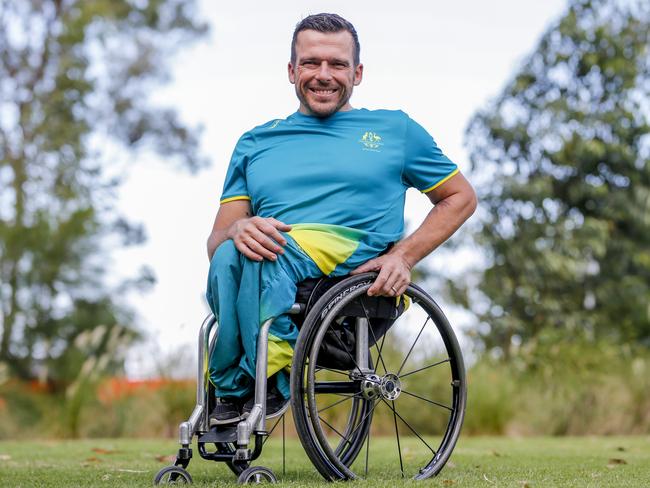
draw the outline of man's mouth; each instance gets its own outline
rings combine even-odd
[[[326,89],[320,88],[310,88],[312,87],[308,88],[311,92],[317,95],[326,97],[332,95],[337,91],[339,90],[331,88]]]

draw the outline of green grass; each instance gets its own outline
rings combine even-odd
[[[521,438],[479,437],[461,439],[449,463],[438,477],[420,484],[427,486],[460,487],[643,487],[650,486],[650,437]],[[100,487],[150,486],[157,471],[168,464],[177,447],[173,440],[143,440],[112,439],[106,440],[54,441],[0,441],[0,485],[4,487],[41,487],[96,486]],[[282,475],[282,452],[280,439],[271,439],[265,447],[262,457],[255,462],[272,468],[284,484],[292,486],[334,486],[323,481],[310,464],[297,439],[287,443],[287,472]],[[411,480],[401,481],[396,447],[385,440],[372,437],[371,456],[375,456],[377,464],[372,464],[368,480],[354,482],[351,486],[375,486],[416,485]],[[236,479],[224,465],[201,460],[195,450],[195,457],[188,468],[197,486],[235,486]],[[410,439],[402,439],[402,453],[406,463],[415,460],[419,452],[418,444]]]

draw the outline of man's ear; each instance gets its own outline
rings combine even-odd
[[[361,83],[363,75],[363,64],[360,63],[360,64],[355,67],[354,80],[353,82],[354,86],[358,86]]]
[[[292,63],[290,61],[288,64],[288,74],[289,80],[291,84],[295,84],[295,75]]]

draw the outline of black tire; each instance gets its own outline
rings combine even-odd
[[[154,479],[154,485],[190,484],[194,483],[191,476],[186,470],[179,466],[167,466],[158,472]]]
[[[362,374],[361,369],[345,371],[318,367],[318,356],[325,333],[335,327],[340,327],[342,310],[354,302],[362,304],[368,299],[366,292],[376,277],[376,273],[366,273],[343,280],[323,295],[308,313],[297,340],[291,374],[292,410],[298,435],[309,458],[323,477],[328,480],[356,479],[361,473],[352,465],[366,442],[366,470],[369,465],[370,423],[379,407],[394,420],[395,442],[399,460],[396,470],[415,479],[423,479],[436,475],[449,459],[460,433],[466,405],[466,384],[464,363],[456,337],[448,321],[434,300],[416,285],[410,284],[405,294],[411,299],[410,313],[404,313],[381,339],[377,337],[370,349],[376,369]],[[419,332],[408,353],[399,346],[416,316]],[[332,417],[340,424],[334,425],[330,414],[329,422],[320,415],[328,408],[349,409],[347,414]],[[417,459],[403,459],[400,438],[416,445],[408,454]],[[409,360],[414,361],[414,349],[419,355],[417,365],[402,373]],[[331,394],[345,397],[333,404],[329,398]],[[434,361],[430,358],[437,351],[445,359]],[[394,348],[394,359],[387,356],[390,347]],[[427,441],[426,436],[436,436],[434,441]],[[433,392],[435,400],[424,397]],[[330,381],[335,373],[338,381]],[[390,469],[382,464],[381,470]],[[430,387],[425,394],[420,391]]]
[[[274,474],[270,469],[263,466],[254,466],[246,469],[239,475],[238,480],[238,484],[260,484],[265,482],[274,484],[277,483],[277,479]]]

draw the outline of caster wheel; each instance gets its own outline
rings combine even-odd
[[[277,479],[272,471],[268,468],[261,466],[255,466],[245,469],[239,476],[237,481],[241,484],[249,484],[272,483],[277,483]]]
[[[167,466],[159,471],[154,480],[154,485],[192,484],[193,481],[189,473],[181,467],[177,466]]]

